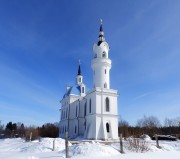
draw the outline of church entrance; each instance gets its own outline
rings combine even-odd
[[[106,126],[107,138],[110,138],[110,126],[108,122],[107,121]]]

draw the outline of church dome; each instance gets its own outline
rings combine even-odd
[[[63,97],[64,99],[66,96],[73,95],[80,95],[81,93],[81,89],[79,85],[73,85],[75,86],[71,86],[66,92]]]

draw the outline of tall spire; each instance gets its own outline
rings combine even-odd
[[[81,75],[81,71],[80,64],[80,59],[78,62],[78,75]]]
[[[98,45],[99,46],[104,40],[105,42],[104,34],[102,26],[102,19],[100,19],[100,27],[99,36],[98,40],[99,38]]]
[[[100,19],[100,32],[103,32],[102,25],[102,19]]]

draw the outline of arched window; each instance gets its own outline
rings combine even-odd
[[[76,125],[75,127],[75,135],[76,133]]]
[[[105,75],[106,73],[106,68],[105,70]]]
[[[108,134],[110,131],[109,127],[109,123],[106,123],[106,130]]]
[[[84,123],[85,129],[86,131],[86,120]]]
[[[95,53],[94,58],[97,58],[97,54],[96,55]]]
[[[82,93],[84,93],[84,87],[82,87]]]
[[[106,58],[106,52],[103,52],[102,55],[103,58]]]
[[[91,100],[90,98],[89,105],[89,113],[91,113]]]
[[[107,88],[107,83],[104,83],[104,88]]]
[[[86,104],[85,102],[84,112],[84,116],[86,116]]]
[[[77,117],[77,105],[76,108],[76,112],[75,117]]]
[[[109,112],[110,110],[109,98],[107,97],[106,96],[105,102],[106,112]]]

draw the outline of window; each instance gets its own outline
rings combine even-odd
[[[89,105],[89,113],[91,113],[91,100],[90,98]]]
[[[76,105],[76,118],[77,116],[78,112],[77,114],[78,108]]]
[[[106,52],[103,52],[102,55],[103,58],[107,57],[106,56]]]
[[[79,82],[81,82],[81,78],[79,78]]]
[[[106,68],[105,70],[105,75],[106,73]]]
[[[75,127],[75,135],[76,133],[76,125]]]
[[[84,114],[85,117],[86,115],[86,104],[85,102]]]
[[[109,112],[110,110],[109,102],[109,98],[107,96],[105,100],[106,112]]]
[[[109,123],[106,123],[106,130],[108,134],[110,132],[109,127]]]
[[[97,58],[97,54],[96,55],[95,53],[94,58]]]
[[[107,83],[105,83],[104,86],[104,88],[107,88]]]
[[[84,87],[82,87],[82,93],[84,93]]]
[[[85,129],[86,131],[86,120],[84,123]]]

